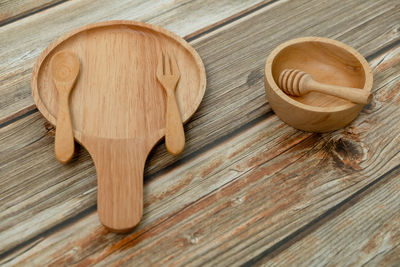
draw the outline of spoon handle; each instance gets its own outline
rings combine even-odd
[[[69,106],[69,93],[59,93],[58,104],[58,113],[56,126],[55,143],[55,154],[57,159],[60,163],[65,164],[69,162],[72,158],[74,153],[74,140],[71,120]]]

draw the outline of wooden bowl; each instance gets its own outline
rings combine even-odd
[[[335,130],[345,126],[355,119],[362,109],[363,105],[350,102],[336,97],[315,92],[311,92],[303,96],[298,97],[285,94],[278,86],[277,83],[280,73],[285,69],[298,69],[307,73],[311,74],[314,79],[319,82],[334,85],[361,88],[370,92],[373,84],[373,76],[370,67],[364,57],[360,55],[357,51],[347,45],[337,41],[325,38],[315,37],[305,37],[288,41],[275,48],[268,57],[265,67],[265,81],[266,95],[271,106],[276,114],[281,120],[294,127],[301,130],[315,132],[326,132]]]

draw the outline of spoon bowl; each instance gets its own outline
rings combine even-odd
[[[67,51],[61,51],[57,53],[52,57],[51,68],[51,72],[53,80],[56,85],[58,91],[62,90],[64,91],[68,91],[72,90],[72,86],[75,82],[80,70],[80,66],[78,57],[74,53]]]

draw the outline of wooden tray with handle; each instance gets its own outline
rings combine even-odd
[[[205,69],[201,59],[194,49],[182,38],[160,27],[133,21],[110,21],[88,25],[75,30],[61,37],[48,46],[39,57],[33,69],[31,84],[33,98],[39,110],[47,120],[56,126],[58,106],[58,93],[52,79],[51,58],[60,51],[68,51],[77,55],[80,65],[79,72],[69,99],[69,104],[74,138],[87,149],[95,163],[98,181],[98,215],[103,225],[114,231],[121,232],[130,230],[138,224],[142,216],[143,204],[143,172],[146,159],[153,146],[165,135],[167,95],[157,76],[157,68],[165,55],[170,55],[176,62],[179,74],[175,95],[177,105],[183,122],[187,121],[199,106],[205,92],[206,82]]]

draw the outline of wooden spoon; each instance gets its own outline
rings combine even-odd
[[[54,84],[58,92],[58,111],[56,127],[55,144],[55,154],[58,161],[63,164],[67,163],[72,159],[74,152],[74,139],[70,114],[69,103],[69,96],[79,73],[80,68],[79,59],[74,53],[66,51],[60,51],[53,56],[51,62],[51,73]]]
[[[280,74],[278,83],[280,88],[287,94],[296,96],[300,96],[308,93],[312,91],[318,92],[334,96],[351,101],[358,104],[368,104],[372,99],[372,94],[368,91],[357,88],[346,87],[323,84],[318,82],[313,79],[311,75],[306,73],[299,70],[285,69]]]

